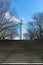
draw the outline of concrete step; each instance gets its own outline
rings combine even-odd
[[[11,63],[24,63],[33,62],[38,63],[36,62],[40,63],[38,62],[43,62],[41,58],[37,55],[30,55],[32,54],[28,55],[27,53],[27,55],[22,53],[20,54],[12,54],[7,57],[8,56],[6,56],[2,53],[0,53],[0,62],[4,62]]]

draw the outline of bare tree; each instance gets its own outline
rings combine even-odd
[[[15,12],[16,14],[15,9],[14,7],[11,11],[10,6],[11,2],[10,1],[12,0],[0,0],[0,40],[3,40],[8,39],[8,41],[10,37],[10,40],[13,40],[13,36],[15,38],[18,34],[17,30],[18,26],[18,25],[11,21],[10,21],[12,17],[8,17],[7,15],[8,19],[5,18],[5,14],[10,11],[10,13],[13,17],[15,15],[16,16]],[[3,50],[5,51],[1,50],[0,53],[0,54],[5,55],[4,58],[5,59],[2,59],[2,63],[6,61],[9,56],[14,52],[14,49],[11,49],[10,52],[7,52],[7,49]],[[0,44],[2,44],[3,47],[3,44],[1,43]],[[7,48],[7,43],[6,46]],[[10,45],[11,45],[11,44],[10,43]],[[9,45],[8,44],[8,46],[9,46]],[[0,59],[1,60],[1,57]],[[0,61],[0,62],[1,62],[1,61]]]
[[[18,34],[17,29],[17,24],[16,24],[12,22],[13,21],[9,22],[12,17],[11,17],[7,20],[5,17],[5,13],[10,11],[10,12],[12,16],[15,15],[15,9],[14,7],[11,11],[10,7],[11,1],[9,0],[10,1],[6,0],[1,0],[0,3],[0,41],[2,39],[3,40],[7,38],[11,38],[12,39],[14,35],[14,37]],[[8,17],[8,16],[7,15],[7,17]]]
[[[37,15],[36,13],[28,23],[28,28],[27,32],[28,40],[30,37],[30,40],[43,40],[43,13],[38,13]]]

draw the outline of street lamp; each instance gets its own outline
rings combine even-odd
[[[21,19],[20,24],[20,40],[23,40],[23,23]]]

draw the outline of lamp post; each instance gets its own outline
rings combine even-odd
[[[23,40],[23,23],[21,19],[20,24],[20,40]]]

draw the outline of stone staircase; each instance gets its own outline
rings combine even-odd
[[[0,63],[39,63],[43,62],[41,58],[37,55],[26,54],[22,53],[12,54],[9,56],[7,56],[5,52],[5,55],[4,53],[0,53]]]
[[[17,41],[17,44],[16,41],[11,42],[11,40],[9,43],[9,41],[6,43],[7,42],[3,43],[1,41],[0,46],[0,63],[43,63],[43,42],[37,43],[39,42],[28,42],[24,41],[20,42],[22,41]]]

